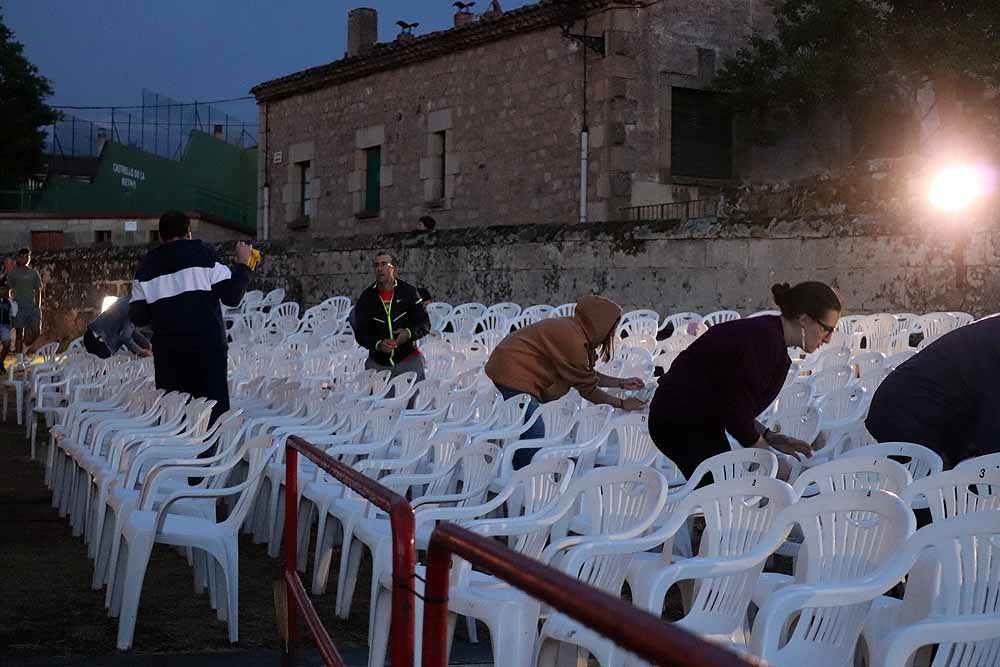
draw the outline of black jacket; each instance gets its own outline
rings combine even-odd
[[[370,358],[377,363],[384,366],[390,366],[409,355],[415,348],[415,342],[429,333],[430,323],[424,304],[415,287],[397,279],[390,310],[391,318],[388,318],[376,284],[371,284],[360,296],[354,310],[354,334],[358,344],[368,350]],[[410,329],[410,340],[396,349],[391,355],[375,348],[381,340],[394,338],[403,329]]]
[[[216,249],[198,240],[175,240],[163,244],[147,253],[136,273],[128,313],[135,326],[153,325],[154,344],[173,346],[195,344],[226,349],[227,337],[219,301],[228,306],[236,306],[243,299],[252,272],[246,265],[236,265],[231,269],[220,262]]]

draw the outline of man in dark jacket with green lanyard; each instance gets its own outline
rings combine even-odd
[[[374,257],[372,265],[374,270],[376,281],[361,294],[354,309],[354,332],[357,343],[369,351],[366,369],[390,370],[393,376],[406,372],[416,372],[418,381],[424,379],[424,362],[415,342],[430,332],[430,323],[423,301],[415,287],[396,278],[398,261],[392,253],[379,253]]]

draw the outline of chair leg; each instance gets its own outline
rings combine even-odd
[[[151,540],[146,539],[140,544],[129,544],[122,589],[122,599],[119,620],[118,636],[116,645],[119,650],[128,650],[132,644],[142,586],[152,548]]]
[[[315,553],[314,555],[312,591],[314,595],[325,594],[331,567],[333,548],[336,538],[339,534],[336,529],[338,522],[328,514],[324,513],[319,515]]]

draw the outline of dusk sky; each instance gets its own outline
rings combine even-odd
[[[143,87],[180,101],[211,100],[244,96],[257,83],[344,57],[347,14],[350,8],[365,6],[379,10],[380,41],[390,41],[398,32],[396,21],[420,22],[416,35],[450,27],[455,8],[446,0],[0,0],[0,12],[31,60],[52,83],[56,92],[49,102],[56,105],[139,105]],[[250,121],[256,120],[255,105],[252,101],[219,106],[223,111]],[[533,3],[528,0],[500,0],[505,11]],[[473,11],[482,12],[489,8],[489,0],[479,0]]]

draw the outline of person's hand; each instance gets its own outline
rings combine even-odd
[[[242,241],[238,241],[236,245],[236,263],[249,266],[249,262],[253,249],[252,245]]]
[[[812,455],[813,451],[812,445],[804,441],[774,432],[769,432],[765,442],[772,448],[782,453],[794,456],[802,455],[809,459]]]
[[[384,339],[377,344],[377,348],[381,351],[385,353],[389,353],[396,349],[397,345],[396,341],[391,339]]]
[[[635,391],[641,390],[645,388],[645,382],[641,379],[637,377],[632,377],[621,380],[621,388],[626,390]]]
[[[152,357],[153,355],[152,349],[144,348],[140,350],[140,356],[145,357]]]
[[[644,401],[634,397],[629,397],[622,400],[621,409],[628,411],[638,411],[644,408],[646,404]]]
[[[408,329],[403,329],[396,334],[395,341],[396,345],[398,346],[403,344],[410,340],[410,333]]]

